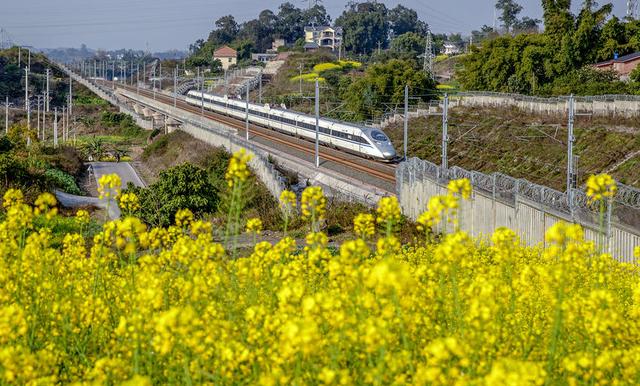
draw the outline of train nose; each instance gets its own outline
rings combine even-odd
[[[392,159],[396,157],[396,153],[394,149],[386,149],[382,151],[383,158],[386,159]]]

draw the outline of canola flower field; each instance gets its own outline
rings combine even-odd
[[[242,226],[257,239],[253,251],[238,257],[213,240],[211,224],[195,219],[188,210],[179,211],[172,227],[150,229],[132,215],[107,223],[91,241],[82,232],[65,235],[62,247],[53,248],[47,221],[57,216],[55,197],[46,193],[30,206],[18,190],[9,190],[3,198],[4,218],[0,225],[0,384],[216,384],[304,385],[308,384],[525,385],[638,384],[640,377],[640,281],[636,264],[622,264],[584,240],[581,227],[560,222],[548,230],[548,248],[522,246],[513,230],[499,228],[488,241],[475,240],[456,229],[457,205],[472,194],[469,180],[451,181],[449,195],[434,197],[418,223],[426,238],[402,246],[394,234],[402,215],[395,197],[383,198],[375,214],[360,214],[354,221],[355,240],[344,242],[336,252],[328,248],[322,225],[327,203],[319,187],[305,189],[299,204],[294,194],[286,191],[281,198],[285,223],[297,213],[308,221],[310,231],[302,246],[287,235],[274,245],[260,241],[261,220],[250,219]],[[234,156],[226,175],[233,197],[241,198],[248,156],[240,152]],[[589,195],[596,204],[615,195],[615,181],[597,175],[589,180]],[[117,176],[106,176],[100,183],[103,196],[117,196]],[[123,213],[134,213],[137,204],[135,195],[119,196]],[[431,227],[448,222],[452,232],[436,237]],[[75,219],[81,226],[89,221],[88,213],[80,210]],[[233,237],[240,227],[230,226],[226,235]],[[237,216],[231,204],[230,220]]]

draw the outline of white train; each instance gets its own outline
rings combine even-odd
[[[321,117],[319,121],[319,140],[322,144],[343,150],[369,158],[389,161],[396,158],[396,152],[390,140],[380,129],[346,123],[332,120]],[[272,108],[268,105],[261,105],[249,103],[249,121],[253,124],[259,125],[307,139],[315,141],[315,116],[304,114],[297,112]],[[192,90],[188,92],[186,99],[187,103],[199,107],[203,105],[205,109],[244,120],[245,116],[246,101],[234,99]]]

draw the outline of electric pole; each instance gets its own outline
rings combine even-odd
[[[177,102],[177,68],[175,68],[174,71],[174,94],[173,103],[175,109]]]
[[[245,110],[245,122],[246,140],[249,141],[249,85],[247,82],[246,87]]]
[[[29,76],[29,69],[27,66],[25,69],[25,109],[27,113],[27,128],[29,131],[30,127],[30,107],[28,90]]]
[[[448,134],[448,95],[449,94],[445,93],[443,104],[442,123],[442,154],[441,167],[444,173],[448,168],[448,143],[449,139]]]
[[[50,75],[50,70],[48,67],[46,70],[46,86],[45,107],[45,111],[48,112],[50,111],[50,105],[49,101],[50,97],[50,86],[49,88],[50,81],[49,83]]]
[[[72,78],[70,75],[69,80],[69,92],[68,103],[68,107],[69,115],[73,114],[72,113]]]
[[[568,205],[573,219],[573,212],[574,208],[573,201],[574,173],[573,145],[575,140],[573,133],[575,116],[574,105],[574,99],[573,94],[569,96],[568,105],[568,123],[567,130],[568,128],[567,149],[567,169],[566,186]]]
[[[37,135],[38,138],[42,138],[40,136],[40,104],[41,96],[39,95],[37,95]]]
[[[319,149],[319,83],[317,78],[315,84],[315,165],[318,169],[320,164]]]
[[[408,85],[405,86],[404,95],[404,137],[403,148],[404,152],[403,153],[405,162],[409,158],[407,157],[408,137],[408,118],[409,120],[408,113]]]
[[[8,135],[9,119],[9,100],[8,95],[5,100],[5,135]]]
[[[259,104],[262,104],[262,70],[260,70],[259,77]]]
[[[54,119],[53,126],[54,136],[53,141],[54,139],[54,147],[57,147],[58,145],[58,137],[57,112],[57,108],[58,107],[54,108]]]

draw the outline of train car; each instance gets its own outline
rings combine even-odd
[[[396,153],[390,140],[380,129],[342,122],[320,117],[319,122],[319,142],[325,145],[347,151],[368,158],[390,161],[396,159]],[[310,140],[315,141],[315,116],[288,110],[272,108],[268,105],[249,103],[248,107],[249,113],[248,119],[251,123]],[[226,97],[192,90],[186,95],[186,102],[194,106],[203,107],[208,110],[244,120],[246,112],[246,101],[238,100]]]

